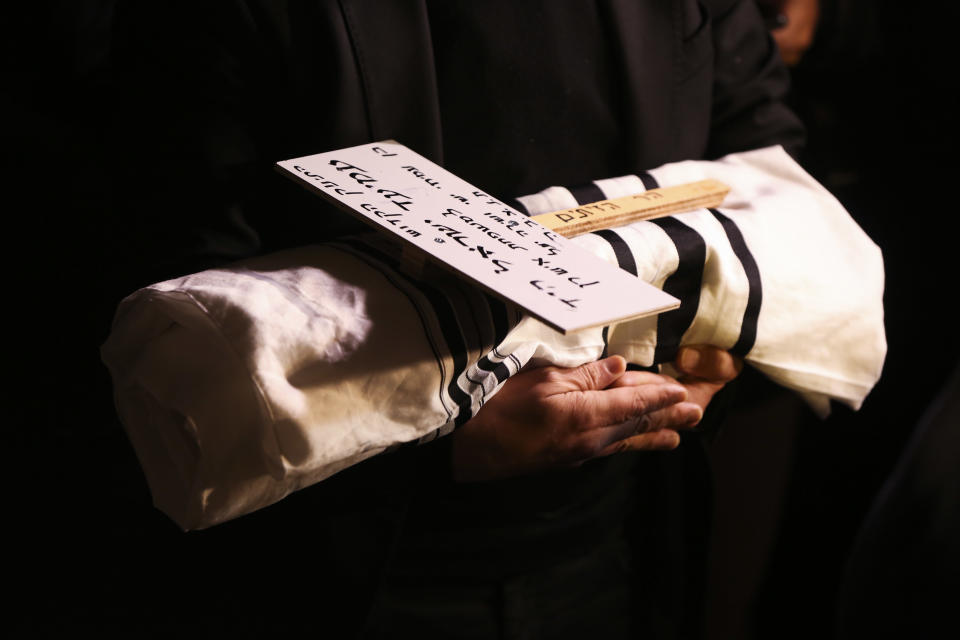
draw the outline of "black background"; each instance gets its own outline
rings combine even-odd
[[[16,590],[9,627],[22,637],[87,628],[145,635],[174,631],[226,631],[243,636],[298,628],[281,612],[309,604],[284,584],[261,582],[252,595],[247,575],[270,576],[269,562],[289,559],[279,549],[237,549],[229,543],[231,524],[186,536],[153,507],[135,457],[112,413],[109,378],[98,354],[117,301],[142,283],[127,275],[120,221],[111,210],[107,151],[101,138],[109,100],[108,33],[111,2],[55,3],[4,19],[2,121],[6,203],[5,259],[7,400],[6,443],[8,584]],[[752,563],[750,576],[728,563],[714,563],[712,637],[830,638],[844,563],[863,517],[920,416],[957,363],[959,334],[955,328],[958,113],[956,36],[959,14],[956,3],[860,1],[827,3],[815,46],[795,70],[793,104],[810,129],[803,165],[837,196],[883,251],[887,270],[886,306],[889,352],[883,378],[859,414],[839,411],[825,423],[804,414],[781,438],[764,434],[731,434],[715,449],[720,530],[732,535],[714,550]],[[738,482],[755,487],[768,481],[766,473],[783,479],[765,493],[733,494]],[[761,519],[768,531],[759,538],[750,533]]]

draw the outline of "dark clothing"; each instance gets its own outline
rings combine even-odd
[[[428,2],[439,99],[444,164],[450,170],[503,199],[532,193],[552,184],[575,185],[595,177],[608,177],[618,167],[626,167],[627,148],[621,135],[627,122],[627,104],[619,81],[609,11],[595,2],[443,2]]]
[[[620,134],[627,120],[619,91],[615,91],[613,49],[606,36],[610,31],[607,12],[595,2],[476,2],[439,0],[428,2],[439,102],[445,167],[489,192],[505,197],[527,194],[548,185],[610,175],[625,164]],[[609,536],[633,503],[633,457],[595,461],[575,473],[548,473],[501,482],[466,485],[448,483],[430,488],[427,496],[414,495],[409,517],[393,563],[395,570],[408,575],[433,573],[499,578],[541,568],[561,557],[581,554]]]
[[[437,578],[426,580],[421,576],[390,576],[385,580],[368,625],[370,638],[404,638],[421,637],[490,639],[550,638],[577,640],[588,637],[610,640],[657,636],[645,632],[655,628],[656,613],[650,598],[643,593],[635,574],[632,553],[621,529],[614,528],[607,531],[604,539],[596,540],[587,551],[555,556],[551,563],[498,581]]]
[[[268,170],[274,161],[392,137],[442,165],[445,139],[429,15],[422,0],[376,3],[327,1],[278,3],[247,2],[181,12],[124,5],[118,7],[114,62],[120,85],[116,120],[120,155],[130,173],[122,199],[127,211],[118,222],[135,226],[123,237],[141,240],[129,248],[132,265],[152,259],[157,267],[153,280],[211,263],[325,238],[349,225],[347,216],[325,215],[316,197],[279,179]],[[490,116],[503,120],[515,109],[527,114],[556,114],[568,104],[581,107],[587,100],[570,95],[558,106],[557,86],[545,96],[540,90],[556,72],[557,62],[509,30],[490,47],[502,58],[512,45],[529,60],[527,71],[490,68],[501,75],[519,74],[512,84],[503,79],[497,87],[508,95],[479,92],[475,126],[447,122],[454,134],[489,152],[498,162],[468,163],[460,156],[450,168],[499,197],[509,198],[556,184],[576,184],[598,178],[637,172],[671,161],[709,157],[779,143],[796,152],[803,136],[799,123],[782,102],[789,80],[751,2],[647,0],[597,3],[596,25],[603,29],[601,51],[612,60],[610,75],[599,87],[614,94],[614,105],[596,106],[587,116],[607,108],[620,125],[616,150],[600,161],[584,163],[565,133],[581,126],[581,111],[545,116],[559,131],[534,138],[496,132],[500,146],[487,146]],[[575,31],[554,2],[547,15],[558,17],[554,46]],[[473,106],[456,103],[443,110],[452,114]],[[441,68],[440,80],[449,85],[451,76]]]
[[[861,527],[848,559],[838,599],[838,637],[843,639],[920,637],[927,638],[951,638],[957,636],[958,626],[953,610],[960,593],[960,404],[960,367],[957,366],[917,426],[897,465],[881,489]]]
[[[121,5],[117,8],[113,55],[117,112],[113,124],[116,219],[113,233],[120,262],[138,267],[124,284],[131,288],[251,255],[311,243],[360,229],[354,222],[272,172],[275,161],[383,139],[395,139],[503,199],[551,186],[633,173],[671,161],[704,158],[779,143],[795,152],[803,137],[799,123],[782,103],[788,79],[752,2],[731,0],[570,3],[454,3],[407,1],[291,1],[287,3],[245,2],[171,10],[170,6]],[[449,438],[364,462],[260,512],[194,535],[197,547],[222,553],[207,569],[223,569],[235,555],[252,568],[243,582],[261,598],[334,637],[361,629],[372,602],[379,602],[369,628],[392,624],[384,616],[397,609],[397,583],[425,593],[453,578],[461,589],[487,568],[481,592],[539,575],[525,593],[536,593],[562,573],[565,580],[584,580],[612,565],[601,549],[650,545],[657,557],[638,574],[631,568],[612,593],[651,598],[641,612],[659,611],[664,635],[692,635],[699,617],[697,552],[704,544],[702,456],[693,442],[670,454],[620,456],[569,470],[485,485],[456,485],[449,477]],[[540,607],[533,615],[557,617],[556,624],[591,614],[572,606],[556,613]],[[305,581],[307,594],[258,590],[295,579]],[[575,558],[593,558],[577,578]],[[638,575],[648,587],[633,589]]]

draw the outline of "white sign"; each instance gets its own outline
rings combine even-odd
[[[278,162],[278,166],[286,173],[375,226],[420,249],[441,264],[498,297],[514,303],[539,320],[563,333],[619,322],[676,308],[680,301],[595,256],[402,145],[394,142],[380,142]]]

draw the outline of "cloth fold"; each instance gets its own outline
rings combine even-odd
[[[594,184],[607,198],[707,178],[719,179],[733,188],[722,208],[640,222],[575,238],[580,246],[682,299],[679,310],[564,336],[472,286],[447,277],[415,278],[402,270],[398,252],[375,234],[285,251],[157,284],[135,292],[121,303],[101,355],[112,374],[118,412],[145,472],[156,505],[184,529],[204,528],[261,508],[367,458],[409,442],[425,442],[447,434],[474,415],[508,378],[527,365],[577,366],[609,352],[641,366],[668,366],[681,344],[708,344],[731,350],[774,381],[801,394],[822,415],[834,400],[858,409],[880,375],[886,349],[882,312],[883,266],[880,252],[835,199],[777,146],[709,161],[676,162],[637,176],[598,180]],[[578,205],[575,194],[597,192],[554,187],[518,200],[530,215]]]

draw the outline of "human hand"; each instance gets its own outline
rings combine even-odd
[[[460,481],[492,480],[547,469],[574,467],[590,459],[628,450],[672,449],[680,442],[675,430],[693,427],[702,418],[702,405],[688,401],[688,390],[668,376],[644,372],[626,372],[626,362],[621,356],[614,356],[573,368],[545,367],[522,372],[508,380],[500,391],[484,405],[474,417],[455,432],[452,445],[454,477]]]
[[[813,42],[819,17],[819,0],[784,0],[780,7],[780,12],[785,19],[783,26],[772,29],[771,34],[777,43],[780,50],[781,57],[788,66],[793,66],[799,63],[804,54]]]
[[[677,380],[687,388],[689,401],[694,402],[705,410],[713,396],[728,383],[737,377],[743,368],[743,360],[722,349],[705,345],[683,346],[679,351],[676,359],[673,364],[679,373]]]
[[[697,405],[703,412],[717,392],[739,375],[743,367],[742,359],[731,354],[727,351],[711,346],[683,346],[672,364],[679,376],[675,379],[687,389],[687,402]],[[659,446],[658,449],[670,449],[676,447],[680,442],[679,434],[671,429],[657,433],[659,444],[671,446]],[[611,388],[641,384],[641,376],[648,375],[642,372],[627,372],[612,384]],[[643,446],[644,442],[636,439],[650,436],[655,434],[643,434],[620,441],[614,445],[615,449],[625,451]]]

